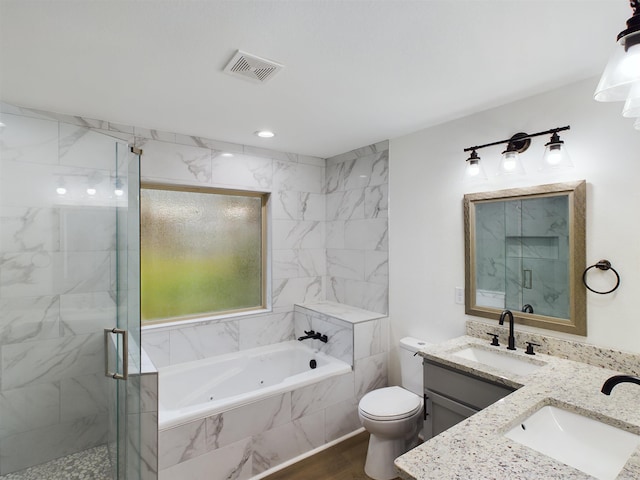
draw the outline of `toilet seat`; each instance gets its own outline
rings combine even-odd
[[[379,389],[369,392],[359,401],[359,412],[366,418],[377,421],[388,421],[399,420],[410,417],[414,415],[422,409],[422,399],[414,393],[397,386],[392,386]]]

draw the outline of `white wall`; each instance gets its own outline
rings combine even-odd
[[[463,334],[466,317],[463,306],[454,303],[454,288],[464,286],[464,250],[462,197],[466,193],[583,179],[587,180],[587,266],[601,259],[609,259],[621,276],[621,286],[611,295],[597,295],[589,292],[587,298],[588,334],[586,338],[550,332],[546,334],[634,352],[640,352],[640,316],[638,312],[638,293],[640,289],[640,228],[638,209],[640,202],[640,132],[633,129],[633,122],[621,116],[622,103],[597,103],[591,97],[598,79],[592,78],[562,88],[395,139],[390,141],[389,206],[389,252],[391,339],[393,347],[402,336],[409,335],[436,342]],[[529,174],[522,180],[496,178],[495,174],[503,145],[479,150],[489,178],[483,187],[463,182],[466,155],[463,148],[508,138],[519,131],[531,133],[571,124],[571,129],[562,136],[576,166],[570,172],[549,174],[536,171],[548,137],[535,138],[522,157]],[[391,383],[397,382],[397,355],[391,354]],[[518,325],[516,329],[535,331]]]

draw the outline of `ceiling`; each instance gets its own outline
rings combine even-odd
[[[382,1],[258,0],[212,1],[56,0],[52,1],[0,0],[0,97],[4,102],[114,122],[303,154],[327,157],[414,131],[600,74],[614,46],[615,37],[632,13],[626,0],[558,0]],[[223,74],[222,70],[238,49],[284,64],[285,68],[263,85]],[[264,128],[275,130],[277,137],[265,141],[252,133]]]

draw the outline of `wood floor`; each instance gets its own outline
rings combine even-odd
[[[369,436],[368,432],[363,432],[357,435],[286,468],[264,478],[263,480],[371,480],[364,472],[364,468]]]

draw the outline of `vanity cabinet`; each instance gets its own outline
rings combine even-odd
[[[426,441],[513,392],[514,389],[425,359],[424,364],[425,410],[424,436]]]

